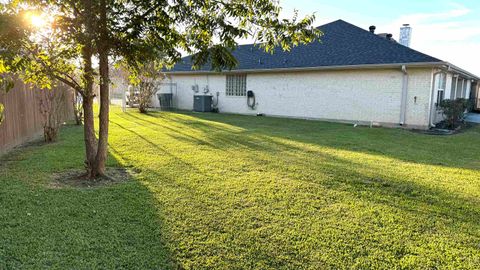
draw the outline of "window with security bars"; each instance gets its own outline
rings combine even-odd
[[[227,75],[226,78],[226,95],[229,96],[246,96],[246,75]]]

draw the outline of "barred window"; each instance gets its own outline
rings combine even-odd
[[[226,78],[226,95],[229,96],[246,96],[246,75],[227,75]]]

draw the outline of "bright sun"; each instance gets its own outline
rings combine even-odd
[[[42,13],[30,12],[29,11],[26,15],[26,17],[27,23],[34,27],[39,29],[44,28],[46,27],[51,20],[49,20],[48,16]]]
[[[30,21],[32,25],[33,26],[38,28],[42,28],[47,24],[47,20],[43,16],[36,14],[32,14],[30,17]]]

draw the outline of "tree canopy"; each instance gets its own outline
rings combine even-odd
[[[0,48],[3,48],[0,58],[0,72],[16,73],[25,81],[48,89],[56,82],[62,82],[76,90],[83,98],[86,151],[86,167],[92,177],[104,173],[108,136],[109,92],[109,66],[114,62],[120,60],[128,64],[131,69],[142,68],[142,63],[157,61],[164,67],[172,67],[181,57],[183,52],[193,55],[194,69],[206,64],[216,71],[232,68],[238,63],[232,54],[238,44],[238,40],[250,37],[261,47],[270,53],[277,49],[288,50],[297,45],[312,42],[323,34],[312,25],[315,19],[314,15],[299,19],[296,12],[292,19],[280,19],[280,3],[275,0],[60,0],[14,0],[2,6],[0,18],[0,24],[6,25],[0,33]],[[94,79],[98,76],[100,98],[99,134],[97,143],[93,122]],[[36,24],[32,19],[29,26],[21,22],[30,15],[36,15]],[[44,19],[48,18],[48,27],[38,28]],[[35,12],[43,11],[44,18],[38,17]],[[98,71],[95,63],[98,59]]]

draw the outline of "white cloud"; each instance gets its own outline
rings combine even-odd
[[[461,17],[470,13],[472,11],[471,10],[462,6],[457,5],[454,9],[442,12],[432,13],[419,13],[402,16],[395,21],[397,22],[408,21],[411,23],[419,23],[427,21],[440,20],[444,20]]]
[[[412,38],[412,48],[452,63],[473,73],[480,75],[480,60],[477,56],[480,51],[480,28],[476,27],[480,21],[475,21],[467,20],[466,17],[473,11],[458,4],[452,4],[452,9],[441,12],[431,13],[418,13],[405,15],[398,18],[381,28],[382,31],[393,33],[397,38],[400,26],[405,23],[409,23],[413,27]]]
[[[366,29],[372,24],[377,24],[377,33],[392,33],[398,40],[400,28],[404,23],[408,23],[413,27],[412,38],[412,48],[419,51],[449,62],[475,74],[480,76],[480,26],[480,16],[476,19],[470,18],[473,13],[478,12],[456,3],[451,3],[444,10],[428,13],[416,13],[406,14],[386,21],[384,18],[369,17],[358,13],[354,13],[332,6],[325,6],[328,8],[313,8],[310,10],[305,9],[299,11],[300,17],[311,13],[318,9],[317,16],[316,25],[321,25],[341,18]],[[283,9],[282,17],[290,19],[293,14],[293,4]],[[253,41],[249,39],[241,41],[241,43],[249,43]]]

